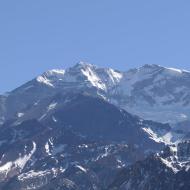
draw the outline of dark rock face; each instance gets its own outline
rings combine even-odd
[[[110,190],[116,190],[114,189],[121,190],[145,190],[157,189],[162,190],[166,189],[173,190],[188,190],[190,187],[190,163],[189,148],[190,142],[186,141],[179,144],[177,148],[177,152],[174,152],[168,147],[163,151],[159,154],[154,155],[149,157],[143,161],[136,162],[135,164],[121,171],[112,184],[107,188]]]
[[[164,144],[156,142],[149,138],[148,134],[141,129],[146,125],[158,128],[167,126],[149,121],[143,121],[137,117],[130,114],[99,98],[78,94],[69,95],[70,101],[62,106],[56,108],[40,121],[34,120],[27,120],[19,124],[18,121],[10,121],[5,123],[0,129],[0,139],[1,143],[0,150],[1,161],[0,168],[0,179],[1,189],[49,189],[55,188],[76,189],[101,189],[106,187],[110,184],[122,167],[130,165],[136,161],[144,159],[150,150],[153,152],[161,150]],[[65,101],[69,97],[64,95],[59,94],[51,98],[51,101]]]
[[[183,141],[185,142],[180,142],[178,145],[178,150],[177,155],[181,161],[185,161],[190,160],[190,141]]]

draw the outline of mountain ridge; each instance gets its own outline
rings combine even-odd
[[[184,190],[189,189],[190,184],[184,180],[189,177],[190,159],[190,134],[188,125],[190,114],[190,73],[185,71],[162,67],[158,65],[145,65],[138,69],[133,69],[126,72],[121,72],[108,68],[100,68],[90,64],[80,63],[65,70],[55,70],[48,71],[12,91],[5,96],[0,96],[0,118],[1,122],[0,133],[0,190],[21,190],[25,189],[40,190],[56,190],[60,189],[71,190],[81,190],[86,189],[90,190],[115,189],[127,190],[136,189],[156,189],[164,190],[172,185],[171,190],[179,189]],[[181,187],[178,182],[183,183]]]
[[[1,118],[1,123],[3,122],[3,118],[12,117],[15,111],[28,106],[26,105],[18,105],[18,109],[12,108],[8,109],[10,102],[14,101],[15,102],[19,101],[19,96],[25,95],[22,99],[29,99],[25,102],[29,101],[35,103],[44,97],[60,91],[69,92],[75,91],[82,92],[87,92],[97,96],[101,97],[114,104],[125,109],[133,114],[139,115],[144,118],[160,122],[173,124],[182,123],[190,118],[189,111],[190,113],[190,87],[189,83],[190,77],[190,72],[182,70],[163,67],[159,65],[153,65],[147,64],[141,67],[124,72],[119,71],[109,68],[103,68],[84,62],[80,62],[75,65],[65,70],[60,70],[54,69],[46,72],[21,86],[10,92],[5,96],[1,96],[0,101],[2,103],[0,108],[2,113]],[[152,111],[157,114],[152,115]],[[3,108],[7,108],[6,112]],[[30,98],[35,95],[36,94],[34,98]],[[164,113],[164,118],[162,113]]]

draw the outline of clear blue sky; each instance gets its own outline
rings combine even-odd
[[[1,83],[0,88],[1,93],[14,88],[46,70],[54,68],[65,68],[70,66],[81,60],[90,62],[99,66],[112,67],[117,69],[124,70],[145,64],[159,64],[164,66],[182,68],[190,70],[190,1],[188,0],[120,0],[35,0],[2,0],[0,3],[0,79]]]

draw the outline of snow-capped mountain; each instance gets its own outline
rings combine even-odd
[[[82,89],[93,87],[97,89],[98,90],[106,92],[107,91],[118,83],[122,77],[122,73],[112,70],[114,69],[109,69],[99,68],[95,66],[88,63],[80,62],[79,63],[72,67],[66,70],[52,70],[45,73],[41,76],[37,77],[37,81],[55,88],[77,88]]]
[[[143,67],[136,69],[131,70],[125,73],[123,79],[117,88],[116,93],[119,97],[119,105],[128,110],[134,113],[147,119],[163,122],[175,123],[183,121],[189,119],[190,107],[190,72],[176,69],[162,67],[157,65],[144,65]]]
[[[148,189],[152,190],[155,184],[156,189],[166,189],[172,184],[171,190],[179,189],[184,190],[189,189],[190,185],[188,182],[190,163],[189,145],[190,133],[190,72],[171,68],[167,68],[157,65],[145,65],[139,68],[123,72],[108,68],[101,68],[87,63],[81,62],[65,70],[56,69],[48,71],[10,92],[0,96],[0,190],[21,190],[25,189],[52,190],[64,189],[69,190],[88,190],[119,189],[123,190],[130,189]],[[160,183],[156,183],[157,178],[161,179]]]
[[[0,96],[0,121],[2,124],[5,120],[13,118],[17,113],[15,112],[21,112],[28,109],[28,107],[35,105],[43,99],[59,92],[65,93],[70,92],[84,92],[89,93],[95,96],[102,96],[110,89],[119,82],[122,76],[120,72],[115,71],[112,69],[106,69],[98,68],[90,64],[81,62],[66,70],[54,70],[48,71],[39,76],[18,88],[10,92],[8,96]]]
[[[157,65],[145,65],[137,69],[133,69],[126,72],[122,72],[107,68],[100,68],[90,64],[81,62],[74,66],[65,70],[52,70],[47,72],[9,93],[7,97],[0,96],[1,124],[5,119],[9,119],[15,116],[16,112],[21,112],[31,106],[40,102],[40,100],[59,92],[85,92],[95,96],[99,96],[116,105],[123,108],[129,112],[140,116],[143,118],[165,123],[169,123],[173,125],[177,123],[183,123],[189,120],[190,116],[190,72],[182,70],[167,68]]]

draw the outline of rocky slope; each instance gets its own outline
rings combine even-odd
[[[121,171],[113,182],[108,189],[111,190],[150,190],[154,189],[159,190],[166,190],[164,189],[173,190],[188,190],[190,187],[190,141],[185,141],[178,144],[177,147],[168,147],[163,151],[161,153],[151,156],[144,160],[136,163],[130,167],[125,169]]]
[[[99,68],[90,64],[81,62],[65,70],[54,70],[48,71],[16,89],[0,97],[0,190],[23,190],[27,189],[50,190],[67,189],[89,190],[118,189],[124,190],[143,189],[159,189],[184,190],[189,189],[189,175],[190,162],[189,147],[190,132],[189,128],[190,116],[190,72],[176,69],[162,67],[158,65],[147,65],[126,72],[122,72],[107,68]]]
[[[143,129],[148,127],[168,130],[169,126],[158,123],[143,120],[126,112],[107,102],[101,99],[81,94],[73,94],[65,95],[59,94],[50,98],[50,105],[48,108],[49,112],[42,117],[40,121],[34,119],[21,122],[13,120],[7,121],[0,129],[0,184],[1,189],[15,189],[19,190],[24,189],[47,189],[56,184],[57,188],[74,189],[101,189],[108,186],[122,167],[130,165],[136,161],[141,160],[151,153],[159,151],[164,147],[163,143],[154,141]],[[57,102],[57,104],[51,102]]]

